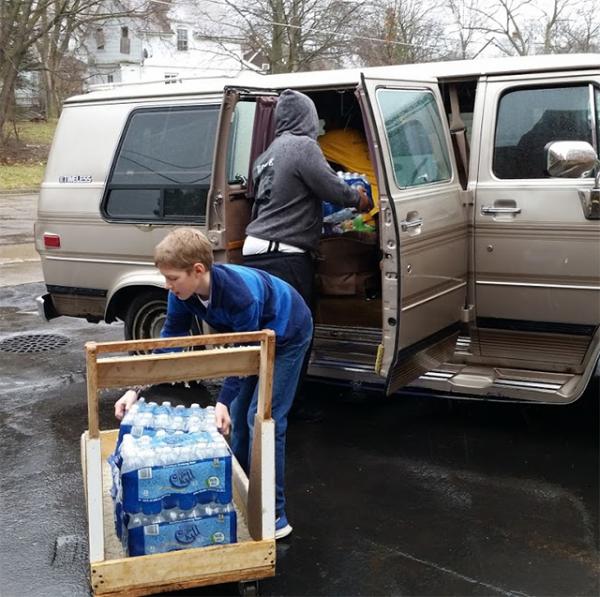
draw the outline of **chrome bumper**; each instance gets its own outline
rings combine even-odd
[[[50,321],[50,320],[60,316],[57,312],[50,294],[46,294],[37,297],[36,300],[37,307],[40,318]]]

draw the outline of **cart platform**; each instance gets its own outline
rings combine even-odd
[[[82,435],[81,451],[88,520],[91,587],[94,595],[105,597],[122,596],[134,597],[221,583],[254,581],[275,575],[274,500],[274,422],[271,417],[271,401],[275,338],[271,330],[257,332],[195,336],[164,339],[86,344],[87,386],[89,429]],[[254,428],[251,468],[249,478],[233,457],[233,485],[234,503],[238,516],[238,543],[204,547],[136,557],[125,557],[114,529],[110,492],[111,478],[107,457],[114,451],[119,429],[101,431],[99,427],[98,392],[103,389],[230,376],[259,375],[259,399]],[[201,346],[206,349],[162,354],[127,354],[133,351],[151,351],[158,348],[185,348]],[[120,356],[98,356],[125,352]]]

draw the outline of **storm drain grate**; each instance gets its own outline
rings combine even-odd
[[[56,567],[61,566],[65,566],[77,562],[82,562],[87,561],[87,544],[84,538],[78,535],[65,535],[58,536],[54,543],[52,556],[51,565]]]
[[[0,341],[0,352],[19,353],[35,353],[47,351],[62,347],[68,343],[69,339],[65,336],[50,334],[31,334],[23,335],[13,336]]]

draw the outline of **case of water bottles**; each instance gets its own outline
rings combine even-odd
[[[348,231],[371,232],[375,230],[372,217],[366,214],[359,214],[355,208],[347,207],[324,201],[323,204],[323,236],[339,235]],[[373,206],[373,199],[371,186],[366,177],[366,175],[362,174],[338,171],[336,175],[349,185],[355,187],[362,186],[365,190]]]
[[[126,553],[131,556],[145,555],[203,546],[236,542],[237,519],[232,502],[232,459],[229,447],[214,425],[214,407],[201,408],[197,405],[172,407],[169,402],[148,404],[142,397],[128,412],[121,423],[115,452],[109,457],[112,477],[111,495],[113,499],[115,529]]]

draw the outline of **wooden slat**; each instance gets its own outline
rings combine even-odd
[[[86,370],[87,392],[88,418],[88,431],[91,438],[97,438],[99,434],[98,392],[97,355],[97,344],[93,342],[89,342],[85,344],[86,356]]]
[[[86,507],[86,513],[87,511],[87,503],[88,499],[87,488],[87,473],[86,450],[86,442],[88,435],[88,430],[82,433],[80,440],[80,453],[82,472],[82,477],[84,481],[84,496]],[[88,520],[89,518],[89,512],[88,514]]]
[[[143,355],[124,357],[110,357],[97,360],[97,379],[99,388],[112,388],[125,387],[138,384],[152,384],[231,376],[256,375],[259,371],[260,347],[247,346],[192,352]]]
[[[248,494],[248,526],[251,537],[255,540],[274,538],[275,504],[275,460],[274,456],[275,444],[275,424],[272,419],[262,420],[258,412],[255,417]]]
[[[104,585],[100,584],[98,589],[94,591],[95,595],[106,597],[141,597],[149,595],[153,595],[165,592],[179,591],[192,588],[223,583],[243,581],[254,581],[275,576],[275,569],[274,565],[266,566],[233,572],[216,576],[211,576],[185,581],[175,581],[160,585],[154,585],[150,587],[141,586],[137,587],[130,587],[125,591],[105,592],[103,589]]]
[[[260,367],[258,385],[258,399],[257,412],[263,420],[271,419],[272,392],[273,376],[275,353],[275,334],[271,331],[262,342],[260,348]]]
[[[91,562],[91,583],[96,594],[119,592],[132,596],[134,589],[142,587],[146,590],[166,585],[170,588],[189,582],[188,586],[195,586],[237,579],[246,571],[250,572],[250,578],[256,578],[257,570],[272,568],[274,573],[275,557],[275,540],[266,540],[222,545],[106,561]]]
[[[86,472],[88,524],[89,552],[90,561],[104,560],[103,496],[102,473],[101,444],[99,437],[93,438],[88,435],[85,439],[85,468]]]
[[[269,330],[264,331],[200,335],[151,339],[131,341],[121,341],[96,343],[97,354],[136,351],[150,351],[161,348],[182,347],[233,344],[244,344],[262,341],[266,335],[273,332]]]
[[[232,465],[233,489],[236,503],[242,512],[245,519],[248,520],[248,513],[247,509],[248,499],[248,490],[249,482],[248,477],[235,457],[236,456],[232,456]]]
[[[119,433],[119,429],[113,429],[100,432],[101,448],[102,460],[104,461],[114,452]]]

